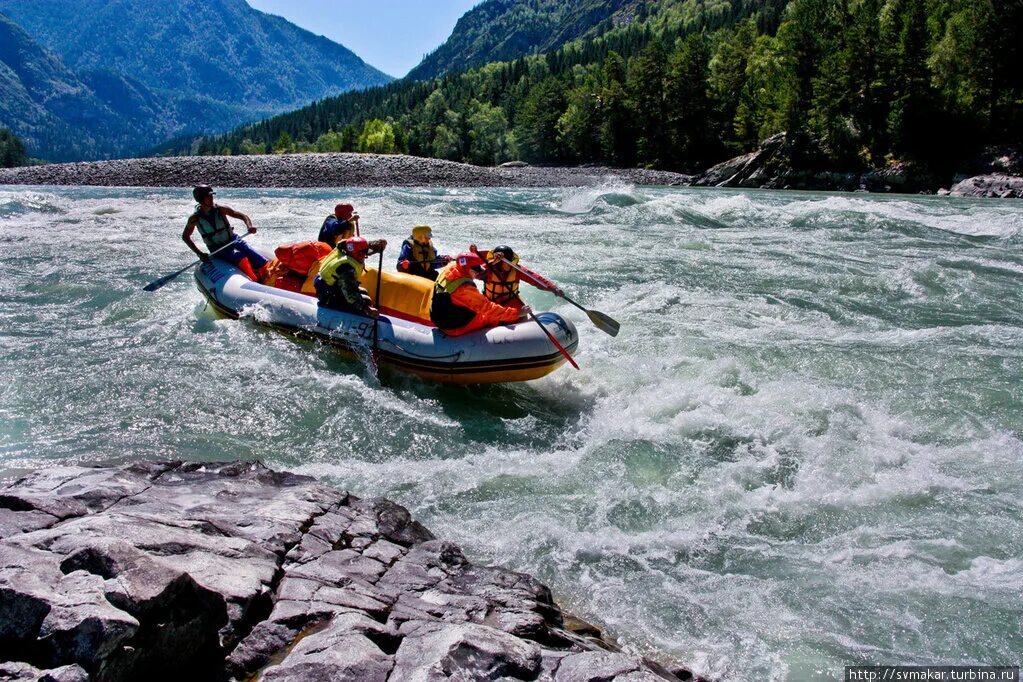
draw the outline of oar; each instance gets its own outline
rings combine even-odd
[[[196,264],[192,262],[175,272],[160,278],[146,285],[143,290],[148,292],[152,292],[161,288],[184,272],[192,268]],[[247,232],[244,236],[236,238],[229,243],[208,254],[210,257],[226,249],[234,244],[238,241],[242,241],[251,232]]]
[[[380,298],[382,274],[382,262],[384,249],[382,248],[379,254],[378,267],[378,273],[376,287],[375,302],[377,309],[377,316],[374,320],[373,331],[373,344],[371,358],[374,372],[378,372],[378,332],[380,309],[381,305]]]
[[[569,362],[569,363],[579,371],[580,367],[568,352],[556,339],[536,316],[530,311],[527,316],[539,325],[546,335],[560,352]]]
[[[590,320],[595,326],[611,336],[617,336],[621,325],[615,320],[609,316],[601,312],[587,309],[570,298],[562,292],[555,291],[543,286],[542,288],[565,300],[576,307],[585,312]],[[530,274],[522,268],[509,260],[502,258],[505,262],[520,273],[527,276]]]

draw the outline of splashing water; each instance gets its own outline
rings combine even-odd
[[[570,316],[581,330],[580,373],[566,368],[536,383],[480,388],[437,387],[410,379],[370,380],[366,368],[314,343],[291,339],[246,321],[220,320],[206,309],[188,274],[152,295],[141,286],[190,260],[178,236],[192,205],[187,190],[0,187],[0,372],[0,467],[10,469],[125,458],[254,459],[324,477],[361,495],[387,495],[407,505],[433,530],[462,544],[473,558],[536,573],[569,609],[606,627],[627,649],[677,658],[704,674],[735,680],[840,678],[844,664],[1018,661],[1023,577],[1023,349],[1023,204],[938,198],[674,189],[610,185],[582,190],[222,190],[219,200],[252,216],[261,231],[249,240],[262,247],[313,238],[324,215],[342,198],[357,205],[366,235],[389,240],[388,259],[414,224],[429,223],[442,253],[509,242],[531,267],[555,280],[580,302],[619,319],[623,332],[612,340],[559,300],[525,287],[527,303]]]

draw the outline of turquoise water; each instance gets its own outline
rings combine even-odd
[[[603,626],[627,648],[674,658],[705,674],[730,679],[839,679],[845,664],[1019,663],[1023,603],[1023,203],[923,197],[609,186],[583,190],[222,190],[218,200],[251,215],[260,230],[250,241],[264,247],[314,237],[322,217],[341,198],[357,205],[367,235],[389,239],[389,260],[414,223],[431,223],[442,252],[510,242],[529,266],[555,280],[579,301],[622,322],[620,337],[604,336],[577,310],[527,287],[527,302],[571,317],[580,331],[579,364],[534,383],[477,389],[440,387],[398,378],[379,382],[362,366],[311,343],[211,315],[187,274],[153,295],[140,288],[190,259],[178,236],[193,205],[186,190],[0,187],[0,469],[126,458],[253,458],[322,477],[362,495],[387,495],[407,505],[433,530],[462,544],[471,558],[535,573],[570,610]]]

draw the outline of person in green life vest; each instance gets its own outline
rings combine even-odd
[[[377,308],[373,306],[367,291],[360,286],[360,279],[365,271],[365,259],[367,255],[383,251],[387,244],[385,240],[376,240],[370,243],[364,237],[353,237],[340,242],[324,259],[321,263],[319,272],[314,281],[318,301],[320,305],[329,308],[362,314],[375,318],[379,315]]]
[[[230,263],[238,267],[253,281],[259,281],[259,276],[265,272],[268,261],[241,239],[236,236],[227,217],[236,218],[243,221],[247,228],[247,234],[253,234],[257,231],[247,215],[225,206],[214,204],[214,189],[206,184],[199,184],[193,190],[193,197],[198,204],[194,213],[188,219],[181,237],[187,246],[204,262],[208,261],[213,252],[217,252],[213,257]],[[197,228],[210,254],[202,252],[192,241],[192,234]]]
[[[427,278],[436,281],[438,269],[451,261],[451,256],[439,255],[432,243],[432,229],[426,225],[418,225],[413,228],[411,237],[403,241],[397,264],[399,271]]]

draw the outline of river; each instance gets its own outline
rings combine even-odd
[[[251,459],[317,476],[362,496],[385,495],[406,505],[437,534],[462,544],[470,558],[533,573],[551,586],[563,607],[606,628],[626,649],[675,658],[706,675],[743,680],[839,679],[849,664],[1018,663],[1023,643],[1023,266],[1023,202],[930,197],[609,186],[586,189],[488,189],[220,190],[217,201],[251,215],[260,231],[249,240],[260,247],[313,238],[323,217],[339,199],[356,204],[366,236],[387,238],[389,267],[413,224],[429,223],[442,253],[510,243],[530,267],[554,280],[581,303],[618,319],[623,332],[612,339],[559,299],[525,287],[527,303],[571,317],[580,331],[579,372],[567,366],[535,383],[477,388],[443,387],[395,377],[377,381],[364,366],[319,346],[240,321],[215,318],[187,273],[154,294],[141,291],[146,283],[185,265],[190,257],[178,236],[193,205],[187,189],[0,187],[0,470],[136,458]]]

